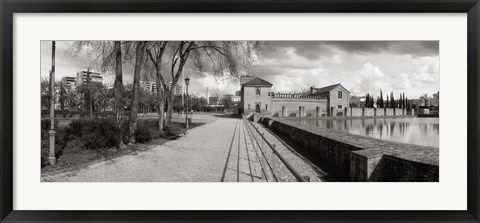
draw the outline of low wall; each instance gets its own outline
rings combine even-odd
[[[393,109],[395,110],[395,115],[398,116],[403,116],[404,114],[403,113],[403,109],[399,108],[398,108]]]
[[[350,154],[352,151],[364,149],[363,148],[349,145],[348,143],[339,143],[340,140],[344,140],[348,138],[346,136],[351,134],[340,132],[334,132],[323,129],[321,134],[303,129],[300,127],[284,121],[280,121],[274,118],[270,118],[264,117],[259,121],[265,126],[277,134],[281,134],[315,152],[323,160],[327,161],[340,169],[341,171],[348,172],[350,164]]]
[[[417,181],[421,182],[426,181],[435,182],[439,181],[438,148],[418,146],[406,144],[400,145],[393,143],[393,146],[380,148],[370,148],[352,152],[351,156],[350,179],[354,181]]]
[[[345,116],[348,117],[352,116],[351,115],[351,108],[347,107],[345,107],[344,111],[345,109],[344,113],[345,111]]]
[[[347,117],[352,117],[371,116],[375,116],[379,117],[388,116],[397,116],[414,115],[410,113],[412,112],[408,112],[404,109],[398,108],[367,108],[353,107],[347,109]]]
[[[392,108],[385,108],[385,112],[386,116],[394,116],[394,109]]]
[[[363,108],[357,107],[352,107],[351,110],[351,116],[353,116],[358,117],[363,116]]]
[[[375,116],[375,108],[364,108],[364,115],[362,116]]]
[[[308,126],[289,121],[270,117],[263,117],[258,120],[274,132],[288,138],[314,153],[323,161],[334,167],[341,172],[348,173],[351,181],[438,181],[439,170],[438,165],[438,148],[393,142],[321,128],[314,126]]]
[[[385,108],[376,108],[376,116],[385,116]]]

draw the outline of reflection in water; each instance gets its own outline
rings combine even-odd
[[[378,119],[369,118],[365,119],[307,119],[297,120],[300,124],[315,125],[324,128],[347,132],[354,134],[367,136],[375,138],[398,142],[408,143],[420,145],[438,147],[439,145],[439,118],[390,118]]]

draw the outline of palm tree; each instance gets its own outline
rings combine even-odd
[[[428,94],[429,93],[423,93],[425,94],[421,94],[423,95],[419,97],[420,103],[421,105],[422,103],[423,100],[424,106],[428,106],[429,99]]]

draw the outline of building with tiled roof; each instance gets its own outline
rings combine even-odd
[[[254,112],[259,113],[267,113],[273,116],[284,117],[312,117],[344,115],[349,102],[350,92],[340,84],[337,84],[321,88],[311,88],[310,92],[302,94],[278,93],[271,92],[273,84],[260,78],[251,76],[244,76],[240,80],[241,84],[239,109],[239,113],[244,114],[249,114]]]
[[[335,116],[340,115],[345,113],[345,108],[349,107],[350,103],[350,93],[344,86],[339,83],[327,86],[320,88],[314,88],[313,85],[310,89],[310,95],[316,95],[324,97],[328,99],[327,105],[328,109],[328,116]]]
[[[256,78],[254,78],[243,84],[243,86],[253,86],[266,87],[270,87],[274,85],[262,79],[258,78],[254,77]]]

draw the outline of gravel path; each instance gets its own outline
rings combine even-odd
[[[185,137],[156,146],[146,151],[138,152],[120,157],[110,160],[97,163],[75,172],[70,172],[49,176],[48,181],[96,182],[219,182],[223,172],[228,151],[236,123],[241,119],[225,118],[218,118],[217,120],[190,130]]]

